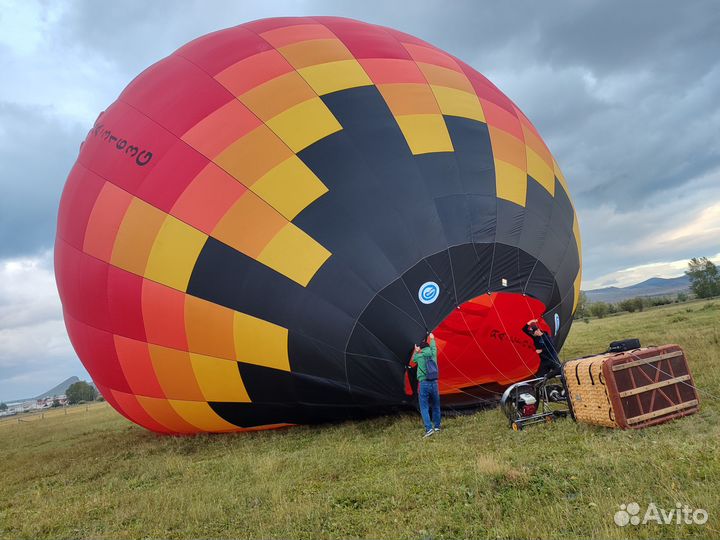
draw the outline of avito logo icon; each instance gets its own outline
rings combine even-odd
[[[424,304],[430,304],[434,302],[439,295],[440,289],[437,283],[430,281],[421,285],[418,292],[418,297],[420,301]]]

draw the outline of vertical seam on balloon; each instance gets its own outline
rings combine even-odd
[[[225,92],[232,97],[232,100],[237,101],[243,105],[260,123],[272,131],[273,133],[283,145],[285,145],[292,155],[296,155],[296,154],[285,141],[281,138],[268,126],[266,121],[262,120],[254,111],[247,106],[241,101],[240,102],[239,96],[236,96],[221,83],[212,75],[207,71],[197,64],[188,58],[178,53],[173,53],[184,60],[208,76],[208,77],[216,86],[220,88]],[[283,58],[283,59],[294,72],[300,75],[292,64],[271,44],[256,32],[248,28],[246,29],[253,33],[268,44],[272,49],[280,54]],[[308,83],[308,88],[314,92],[314,91]],[[258,85],[252,88],[254,89],[263,85]],[[199,150],[195,150],[199,153],[204,156]],[[315,91],[316,97],[319,97],[316,92]],[[278,77],[273,78],[269,80],[273,80]],[[239,183],[243,183],[236,179]],[[211,161],[213,159],[207,158]],[[178,139],[182,140],[179,136]],[[236,177],[230,175],[234,178]],[[247,185],[248,189],[250,189]]]
[[[570,247],[574,239],[574,233],[571,228],[568,238],[562,257],[559,258],[560,263],[564,261]],[[546,312],[554,310],[561,305],[567,296],[568,295],[562,296],[560,302],[551,307],[548,306],[548,308]],[[559,272],[559,268],[555,273],[551,274],[556,285],[557,283],[557,275]],[[547,241],[547,236],[543,243],[543,247]],[[574,287],[572,287],[568,290],[572,290],[574,293]],[[557,207],[553,207],[553,214],[554,212]],[[578,262],[578,264],[578,270],[580,267]],[[561,264],[558,266],[561,267]],[[539,260],[539,258],[535,260]]]
[[[574,286],[571,286],[565,293],[561,298],[561,301],[551,308],[550,311],[554,309],[563,304],[564,301],[572,294],[574,294]],[[562,329],[566,326],[570,325],[574,319],[574,314],[573,312],[569,318],[566,321],[562,322],[560,327],[557,333],[558,334],[560,333],[560,329]]]
[[[532,373],[532,371],[525,361],[521,354],[519,352],[512,339],[510,339],[511,346],[512,346],[517,356],[528,371],[528,372]],[[506,335],[509,335],[507,328],[496,306],[493,300],[492,307],[498,316],[498,319],[504,330]]]
[[[495,240],[493,243],[493,250],[492,254],[490,267],[488,275],[488,280],[487,291],[489,295],[491,291],[491,285],[494,269],[494,264],[496,252],[496,248],[498,243],[497,238],[497,227],[498,205],[498,198],[496,195],[496,219],[495,236]]]
[[[493,169],[495,180],[495,194],[496,212],[495,217],[496,221],[495,226],[495,239],[493,245],[493,250],[488,278],[488,284],[487,289],[489,294],[491,291],[492,280],[494,269],[494,264],[496,252],[496,248],[498,243],[498,225],[500,212],[499,207],[499,197],[497,188],[498,178],[498,173],[497,168],[495,165],[495,151],[492,145],[492,138],[491,141],[491,149],[493,156]],[[488,136],[490,139],[490,126],[488,123]]]
[[[482,383],[478,383],[474,381],[463,372],[450,360],[448,355],[445,352],[441,351],[439,352],[446,358],[448,363],[460,374],[472,384],[472,386],[477,387],[484,388],[486,391],[496,395],[503,395],[500,393],[485,387]],[[463,393],[467,394],[476,399],[482,399],[482,397],[473,394],[458,387],[456,389]],[[471,344],[469,344],[464,347],[462,352],[465,352]],[[479,350],[482,354],[488,358],[482,349]],[[502,373],[493,365],[497,372],[502,375]]]
[[[553,311],[564,303],[570,293],[574,293],[574,286],[571,286],[565,293],[561,298],[561,299],[558,303],[551,307],[546,306],[546,309],[545,313]],[[553,338],[557,338],[557,337],[562,329],[569,325],[571,325],[574,319],[574,314],[573,312],[569,318],[563,322],[561,324],[556,333],[554,333]],[[555,354],[559,357],[559,351],[555,348],[555,344],[552,343]],[[571,242],[569,242],[565,253],[567,253],[567,249],[571,246]],[[553,280],[557,286],[557,281],[554,275]],[[526,301],[529,309],[531,309],[528,302]],[[561,263],[564,259],[564,255],[561,261]],[[572,234],[571,239],[572,241]]]
[[[439,102],[433,91],[430,83],[424,73],[420,68],[410,52],[400,40],[395,36],[383,29],[383,31],[398,43],[406,52],[410,58],[410,61],[413,62],[425,81],[429,89],[438,108],[440,115],[443,119],[443,124],[448,133],[448,137],[452,143],[448,127],[440,106]],[[450,252],[450,247],[445,229],[441,221],[440,225],[447,244],[446,248],[450,264],[452,281],[454,294],[454,303],[456,307],[459,307],[459,302]],[[457,165],[457,159],[455,155],[455,148],[453,145],[453,153]],[[472,243],[472,238],[469,238],[470,243]],[[427,258],[423,259],[427,262]],[[428,264],[432,270],[432,266]],[[424,178],[421,173],[421,178]],[[438,218],[440,217],[438,212]]]
[[[455,303],[456,307],[459,307],[459,299],[457,294],[456,281],[454,274],[451,252],[450,253],[450,248],[448,245],[447,251],[450,267],[454,293]],[[471,244],[472,239],[470,239]]]
[[[119,97],[117,101],[121,102],[132,108],[140,114],[175,137],[189,148],[215,165],[252,193],[262,200],[288,223],[292,223],[292,220],[288,220],[285,216],[268,201],[260,195],[254,192],[251,187],[245,184],[221,165],[217,163],[211,158],[182,139],[182,136],[178,136],[171,132],[155,120],[131,104]],[[255,112],[241,102],[238,97],[234,95],[225,87],[204,69],[181,54],[177,54],[177,57],[185,61],[206,75],[214,84],[225,92],[232,98],[231,101],[237,101],[251,113],[260,123],[260,125],[267,127],[284,146],[289,150],[292,155],[297,155],[277,134],[268,127],[266,122],[256,115]],[[239,141],[245,136],[238,138]],[[293,67],[288,63],[291,68]]]
[[[474,386],[482,388],[491,393],[498,395],[503,395],[488,388],[481,383],[474,381],[463,372],[453,363],[449,360],[449,356],[445,353],[442,353],[448,358],[448,362],[465,378]],[[474,344],[480,352],[488,361],[493,368],[501,375],[504,374],[489,360],[489,356],[484,351],[478,342],[473,338],[473,342],[469,342],[462,350],[459,356],[463,354],[467,350]],[[466,322],[464,321],[466,327],[471,335],[474,336]]]
[[[336,38],[348,51],[355,61],[359,67],[371,82],[371,84],[365,86],[376,86],[374,82],[365,69],[352,52],[344,41],[330,28],[322,22],[315,17],[307,17],[316,23],[322,26]],[[296,69],[295,71],[305,80],[305,79]],[[321,96],[315,92],[317,96],[321,99]],[[320,64],[314,64],[317,65],[322,65]],[[308,86],[310,86],[308,82]]]
[[[524,287],[523,288],[522,294],[525,295],[529,284],[536,267],[537,264],[539,260],[539,258],[535,258],[535,262],[529,274]]]
[[[448,252],[448,248],[441,250],[436,253],[425,258],[420,261],[424,263],[431,271],[434,274],[435,278],[445,286],[445,282],[441,277],[435,270],[433,266],[430,263],[428,259],[435,256],[442,252]],[[455,296],[453,304],[457,307],[457,296]]]
[[[209,165],[211,163],[222,170],[237,182],[259,198],[288,223],[292,223],[267,201],[252,191],[251,187],[246,185],[225,169],[210,158],[189,144],[180,137],[168,130],[168,129],[133,105],[119,98],[117,101],[131,108],[139,114],[143,116],[155,125],[162,129],[191,150],[207,160]],[[184,222],[189,226],[197,230],[195,227],[173,215],[177,219]],[[138,196],[128,191],[132,196],[136,197]],[[154,207],[158,209],[162,211],[160,208]],[[165,213],[172,215],[168,212]],[[147,201],[143,201],[149,204]]]
[[[549,217],[546,221],[543,231],[545,233],[543,239],[542,243],[538,250],[538,255],[535,260],[538,261],[549,239],[550,224],[552,223],[552,219],[559,207],[556,203],[556,200],[553,196],[553,204],[551,212]],[[527,220],[527,216],[533,211],[526,207],[525,220]],[[531,272],[526,283],[526,288],[533,272]],[[522,227],[525,228],[525,222]],[[527,205],[529,201],[526,201],[526,205]],[[572,230],[570,235],[572,238]],[[555,277],[555,275],[552,276]]]
[[[398,306],[393,302],[388,299],[384,296],[378,293],[374,298],[378,298],[378,297],[394,307],[404,314],[410,319],[416,323],[421,324],[413,316],[406,311],[399,306]],[[423,323],[424,328],[427,328],[427,324],[425,322],[423,317]],[[422,318],[422,313],[420,313],[420,314]]]
[[[494,363],[490,358],[484,351],[471,330],[461,310],[459,310],[461,317],[463,321],[478,349],[483,355],[486,359],[499,374],[504,376],[504,374]],[[470,379],[466,375],[462,374],[467,378]]]
[[[397,360],[400,363],[404,365],[407,362],[403,362],[385,343],[382,339],[381,339],[361,322],[360,322],[358,317],[357,325],[363,328],[371,335],[386,347]],[[384,359],[388,362],[390,360]],[[348,354],[354,354],[353,352]]]
[[[427,322],[419,306],[415,302],[414,297],[412,293],[405,282],[401,275],[398,279],[402,282],[404,288],[407,292],[411,300],[415,306],[419,313],[423,322],[426,333],[429,330]]]

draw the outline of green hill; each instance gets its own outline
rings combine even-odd
[[[67,379],[49,390],[35,397],[34,399],[43,399],[47,397],[51,397],[60,395],[64,395],[67,389],[71,385],[80,380],[77,376],[72,376]]]
[[[441,434],[423,441],[420,420],[415,414],[367,421],[245,434],[169,438],[155,435],[129,423],[106,405],[91,407],[85,412],[24,423],[0,422],[0,502],[0,538],[311,538],[680,538],[719,537],[720,508],[720,402],[714,398],[720,395],[720,301],[691,303],[576,324],[562,355],[566,358],[602,351],[612,339],[639,337],[644,344],[679,343],[687,352],[702,399],[700,414],[642,431],[616,431],[563,421],[512,432],[497,409],[447,420]],[[621,505],[636,501],[643,509],[651,503],[669,511],[678,503],[707,510],[710,517],[706,525],[615,525],[613,517]]]

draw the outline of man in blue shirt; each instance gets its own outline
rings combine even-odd
[[[438,385],[437,348],[433,332],[431,332],[421,346],[415,345],[413,354],[410,363],[411,367],[417,366],[418,394],[419,406],[425,430],[424,437],[428,437],[440,431],[441,415]]]

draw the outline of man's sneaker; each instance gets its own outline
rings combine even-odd
[[[433,431],[436,432],[436,433],[441,431],[441,428],[439,427],[435,427]]]
[[[434,434],[434,430],[432,429],[429,430],[424,433],[423,438],[426,438],[432,436]]]

